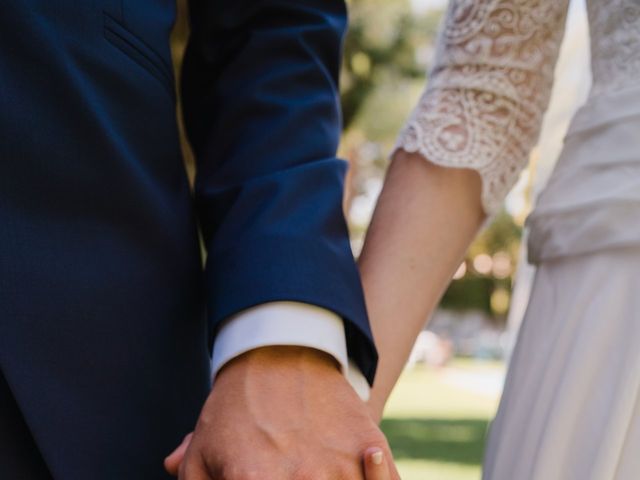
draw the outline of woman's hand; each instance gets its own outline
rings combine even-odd
[[[365,480],[387,480],[398,479],[400,478],[393,466],[392,469],[394,472],[393,478],[386,460],[384,452],[380,449],[375,447],[374,448],[370,448],[365,451],[363,461],[365,473]]]

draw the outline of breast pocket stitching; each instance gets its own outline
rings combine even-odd
[[[160,82],[173,99],[175,94],[173,75],[173,70],[161,56],[141,39],[123,25],[106,11],[103,12],[104,20],[104,37],[113,45],[143,68]]]

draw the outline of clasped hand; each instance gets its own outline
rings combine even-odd
[[[195,429],[165,461],[165,469],[182,480],[399,480],[387,442],[363,403],[338,369],[334,360],[325,353],[302,347],[269,347],[249,352],[232,361],[219,372],[213,389],[203,408]]]

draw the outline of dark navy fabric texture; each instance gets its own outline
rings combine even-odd
[[[345,163],[335,157],[340,127],[337,81],[346,16],[343,0],[191,0],[191,35],[182,72],[183,117],[198,163],[195,196],[190,192],[180,151],[169,37],[175,20],[175,0],[0,0],[0,371],[50,475],[61,480],[165,479],[161,461],[193,427],[209,388],[209,349],[221,320],[253,305],[276,300],[301,301],[325,307],[344,317],[349,353],[371,381],[377,361],[356,269],[341,208]],[[198,237],[199,224],[209,257],[203,270]]]

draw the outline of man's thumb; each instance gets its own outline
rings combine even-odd
[[[179,469],[186,452],[187,448],[189,447],[190,443],[193,433],[189,433],[183,440],[179,446],[169,455],[165,458],[164,462],[164,466],[168,473],[174,476],[178,476]]]

